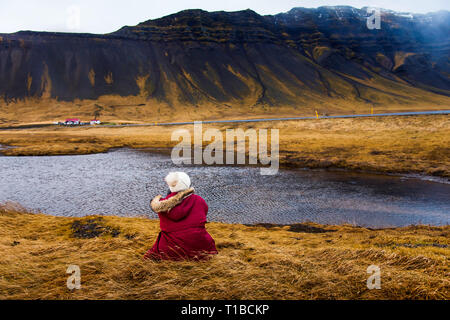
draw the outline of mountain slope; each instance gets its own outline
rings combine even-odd
[[[414,105],[433,106],[448,105],[450,93],[450,13],[445,11],[423,15],[408,16],[389,11],[382,11],[381,29],[369,30],[366,26],[367,10],[348,7],[321,7],[316,9],[295,8],[288,12],[270,16],[261,16],[250,10],[235,12],[208,12],[200,10],[188,10],[158,19],[152,20],[105,35],[32,32],[28,31],[0,35],[0,118],[6,121],[33,114],[30,119],[41,120],[62,116],[68,112],[79,115],[92,114],[98,108],[108,117],[129,120],[147,119],[231,116],[240,112],[251,115],[302,113],[314,108],[331,113],[355,111],[373,106],[385,109],[395,105],[405,109]],[[179,112],[191,112],[182,116]]]

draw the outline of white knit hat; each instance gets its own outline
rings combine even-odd
[[[182,191],[189,188],[191,184],[190,178],[189,177],[186,173],[182,172],[171,172],[166,176],[165,180],[168,185],[171,192],[177,192]]]

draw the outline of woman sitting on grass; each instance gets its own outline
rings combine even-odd
[[[164,198],[160,195],[156,196],[151,202],[151,209],[159,215],[161,232],[152,248],[144,255],[144,259],[152,259],[157,260],[161,259],[174,260],[192,259],[196,260],[205,259],[211,254],[217,254],[215,243],[213,239],[206,230],[205,225],[208,206],[203,198],[195,194],[193,188],[190,188],[191,183],[188,175],[183,172],[170,172],[165,179],[171,192]]]

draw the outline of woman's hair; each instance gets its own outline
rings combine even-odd
[[[165,180],[168,185],[171,192],[177,192],[182,191],[189,188],[191,186],[191,182],[189,177],[186,173],[182,172],[170,172],[165,178]]]

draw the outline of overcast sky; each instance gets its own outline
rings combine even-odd
[[[160,17],[186,9],[202,9],[210,11],[235,11],[249,8],[260,14],[274,14],[287,11],[294,7],[316,7],[324,5],[349,5],[359,8],[366,6],[386,8],[398,11],[418,13],[424,13],[441,10],[450,10],[450,0],[372,0],[368,1],[362,0],[313,0],[305,1],[283,0],[167,0],[160,1],[156,0],[0,0],[0,33],[8,33],[23,30],[73,32],[105,33],[112,32],[125,25],[135,25],[140,22]]]

